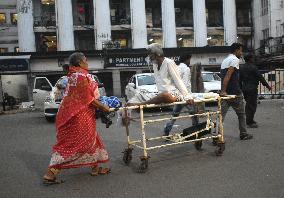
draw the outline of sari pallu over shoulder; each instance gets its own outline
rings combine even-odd
[[[98,97],[95,93],[97,92],[98,86],[96,82],[92,80],[87,70],[81,69],[83,68],[71,66],[69,69],[68,78],[68,84],[65,91],[64,97],[56,117],[56,127],[58,128],[60,127],[70,120],[73,116],[77,115],[80,111],[88,107],[92,101]]]

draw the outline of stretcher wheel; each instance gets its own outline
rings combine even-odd
[[[218,138],[212,138],[212,144],[213,146],[217,146],[218,144]]]
[[[217,147],[215,151],[216,156],[222,156],[223,153],[225,149],[225,143],[218,142]]]
[[[123,160],[126,165],[129,165],[132,159],[132,150],[134,149],[130,148],[128,148],[124,150],[123,153]]]
[[[141,157],[141,161],[138,171],[140,173],[145,173],[148,169],[148,164],[149,158],[147,157]]]
[[[202,148],[202,141],[196,141],[195,143],[194,141],[194,145],[196,149],[197,150],[201,150]]]

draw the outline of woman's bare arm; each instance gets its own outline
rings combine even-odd
[[[97,108],[106,113],[109,113],[110,111],[109,107],[104,105],[97,100],[95,100],[97,99],[93,100],[92,104]]]

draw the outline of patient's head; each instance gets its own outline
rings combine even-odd
[[[164,57],[164,55],[163,50],[161,45],[157,43],[153,43],[149,45],[148,45],[146,49],[147,49],[148,53],[148,55],[152,63],[157,64],[159,58],[160,59]]]

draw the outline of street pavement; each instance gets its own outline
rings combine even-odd
[[[254,135],[254,139],[249,141],[239,141],[237,117],[233,111],[229,111],[224,124],[225,130],[226,149],[223,156],[217,157],[214,153],[215,148],[210,141],[204,142],[202,151],[197,151],[192,144],[188,144],[156,150],[150,152],[149,170],[143,174],[136,172],[140,162],[139,158],[142,154],[142,150],[134,149],[132,163],[127,167],[122,161],[122,152],[126,146],[126,140],[125,129],[119,127],[114,124],[108,129],[98,119],[97,128],[110,155],[112,171],[110,175],[93,177],[89,176],[90,168],[63,170],[59,177],[67,182],[62,184],[46,187],[41,184],[42,177],[49,163],[52,146],[55,142],[56,137],[54,124],[46,122],[41,112],[32,112],[4,115],[0,115],[0,194],[1,198],[25,197],[29,198],[48,197],[57,198],[94,197],[107,198],[111,197],[120,198],[130,197],[137,198],[183,197],[198,198],[240,198],[244,197],[253,198],[284,198],[284,100],[261,101],[255,116],[260,128],[247,130]],[[155,123],[146,128],[148,136],[154,137],[162,133],[164,123]],[[131,133],[135,133],[134,137],[139,137],[139,122],[132,122],[130,127]],[[187,120],[177,122],[178,129],[186,125]],[[156,114],[156,111],[148,111],[146,115]],[[134,111],[135,116],[139,114]]]

